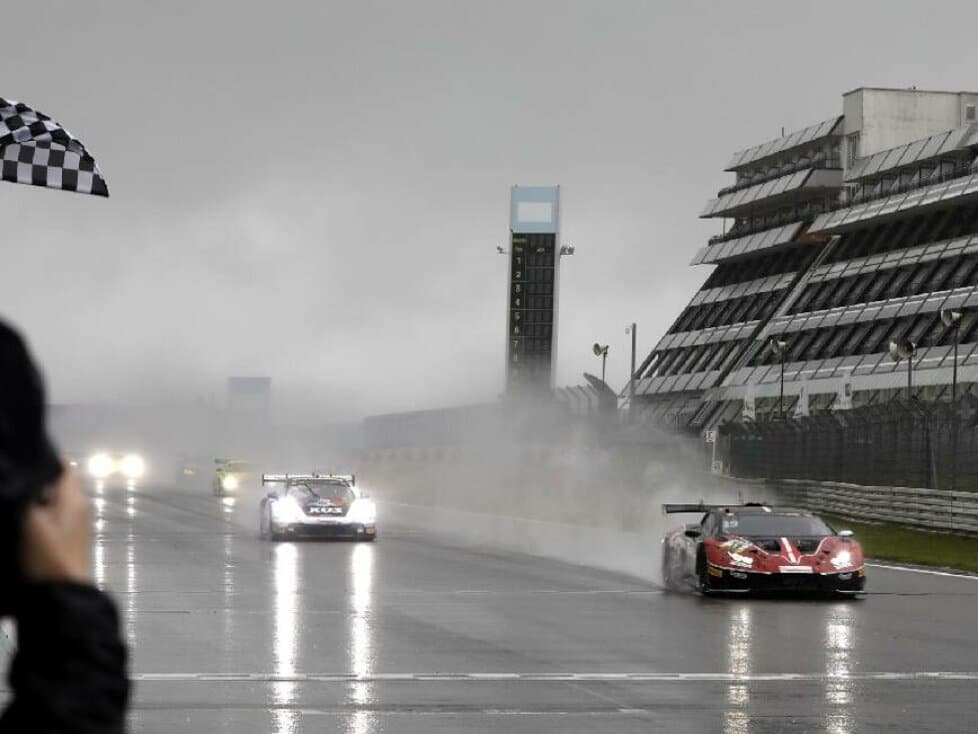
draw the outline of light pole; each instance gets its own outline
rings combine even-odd
[[[780,366],[779,412],[780,418],[784,419],[784,370],[787,345],[786,341],[777,339],[777,337],[772,337],[769,342],[769,347],[772,353],[779,358]]]
[[[951,468],[950,489],[954,491],[956,482],[958,430],[958,420],[956,403],[958,358],[959,334],[962,312],[950,309],[941,309],[940,318],[944,326],[952,329],[953,339],[952,388],[951,399]]]
[[[896,341],[891,341],[889,345],[889,356],[898,363],[901,359],[907,359],[907,377],[908,411],[913,401],[913,360],[917,350],[917,344],[908,338],[904,337]],[[929,416],[926,416],[923,423],[925,444],[925,467],[927,479],[927,485],[936,489],[938,485],[931,437]]]
[[[594,343],[592,350],[595,356],[600,356],[602,359],[602,382],[605,382],[606,361],[609,347],[608,345],[601,345],[598,343]]]
[[[913,359],[916,353],[917,349],[916,343],[906,338],[903,338],[898,341],[891,341],[889,347],[889,355],[894,361],[898,362],[902,359],[906,359],[908,369],[907,378],[908,401],[913,398],[912,374],[913,370]]]
[[[633,414],[634,409],[635,387],[637,329],[637,325],[634,321],[631,325],[626,327],[626,334],[631,334],[631,364],[629,384],[629,413]]]

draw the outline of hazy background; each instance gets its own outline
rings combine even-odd
[[[76,2],[40,2],[4,6],[0,96],[26,101],[64,123],[90,147],[105,173],[112,196],[108,201],[20,186],[0,185],[0,312],[24,327],[45,363],[55,402],[220,400],[226,375],[271,375],[277,411],[308,418],[350,419],[372,413],[491,399],[501,390],[507,265],[494,246],[506,243],[510,184],[562,184],[563,241],[579,249],[562,267],[558,384],[579,383],[581,371],[600,369],[589,348],[594,340],[610,343],[609,382],[618,387],[627,377],[627,323],[636,320],[644,356],[710,271],[685,264],[720,224],[697,220],[703,202],[731,179],[721,171],[731,152],[840,113],[842,92],[863,85],[975,90],[973,51],[978,8],[973,2],[485,2]]]

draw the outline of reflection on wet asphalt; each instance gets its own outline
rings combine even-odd
[[[978,648],[973,630],[978,603],[978,581],[876,569],[871,576],[871,594],[863,601],[712,599],[666,593],[634,579],[525,556],[449,546],[407,530],[384,528],[376,543],[259,541],[254,507],[195,492],[141,488],[101,491],[95,496],[95,576],[120,602],[137,685],[131,724],[133,732],[307,732],[620,731],[719,732],[741,734],[767,732],[968,731],[977,714]]]

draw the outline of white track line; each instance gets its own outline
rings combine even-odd
[[[644,716],[654,714],[652,710],[625,708],[605,710],[587,710],[547,709],[539,710],[490,708],[480,709],[467,709],[462,712],[455,710],[421,710],[414,708],[379,709],[373,707],[369,709],[353,709],[364,713],[371,717],[412,718],[445,718],[458,719],[460,715],[469,716],[506,717],[544,717],[611,718],[618,718],[624,716]],[[350,717],[351,709],[315,709],[299,708],[296,713],[305,717],[321,716],[338,717]],[[235,708],[228,705],[225,710]],[[140,708],[137,702],[136,708]]]
[[[864,564],[869,567],[930,575],[978,581],[978,575],[972,574],[967,572],[945,571],[925,568],[914,566],[874,562]]]
[[[320,673],[285,675],[267,674],[145,673],[131,675],[132,680],[139,682],[318,682],[329,683],[376,682],[405,682],[446,683],[455,682],[478,683],[533,682],[717,682],[722,683],[735,682],[908,681],[978,681],[978,671],[903,671],[899,672],[873,672],[840,674],[814,673],[778,673],[762,674],[629,672],[611,673],[458,673],[402,673],[365,675]]]

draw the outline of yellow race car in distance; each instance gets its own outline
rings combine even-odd
[[[218,496],[233,496],[243,488],[251,486],[253,478],[253,466],[245,460],[229,459],[215,459],[216,468],[213,483],[213,493]]]

